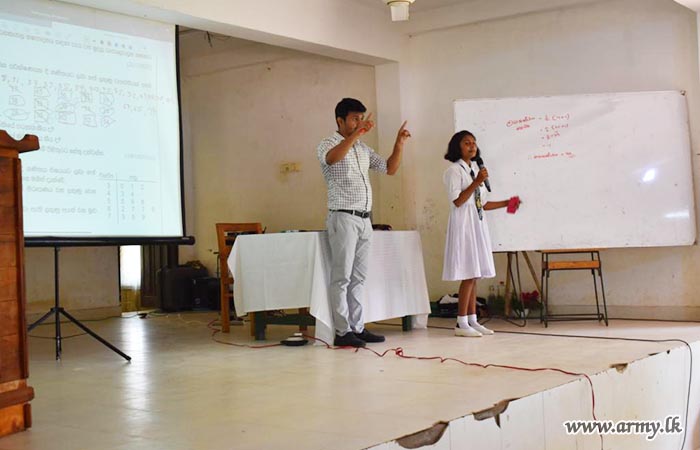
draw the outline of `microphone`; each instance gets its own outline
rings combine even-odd
[[[477,163],[477,165],[480,170],[484,168],[484,164],[483,160],[480,155],[479,157],[478,155],[472,159]],[[491,189],[489,180],[488,178],[484,180],[484,184],[488,192],[491,192]]]

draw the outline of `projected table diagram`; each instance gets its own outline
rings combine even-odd
[[[127,225],[130,230],[148,229],[160,222],[162,215],[161,199],[159,183],[153,179],[139,178],[133,175],[124,178],[114,171],[100,171],[96,170],[48,168],[30,164],[26,171],[25,196],[33,199],[32,205],[25,205],[25,222],[30,225],[28,235],[45,235],[48,223],[55,234],[56,229],[67,235],[82,235],[91,234],[87,231],[98,225],[102,229],[113,229],[116,234]]]
[[[0,111],[2,121],[8,126],[25,123],[33,124],[37,131],[51,133],[56,131],[56,125],[62,125],[95,128],[112,128],[118,120],[127,118],[127,122],[137,120],[139,115],[141,120],[152,120],[157,116],[159,103],[172,104],[176,99],[152,93],[149,85],[131,81],[99,77],[95,75],[87,76],[83,74],[67,73],[56,70],[47,73],[53,74],[60,73],[76,82],[56,82],[34,78],[30,74],[42,69],[14,64],[8,65],[0,62],[0,90],[5,93],[6,102]],[[13,74],[3,73],[3,69],[10,71],[26,70],[20,76]],[[105,86],[101,84],[114,84],[125,85],[129,87]]]

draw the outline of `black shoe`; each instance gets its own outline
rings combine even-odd
[[[351,347],[365,347],[366,343],[362,340],[357,337],[354,333],[350,332],[343,335],[335,335],[334,344],[335,346],[342,347],[348,346]]]
[[[370,332],[365,328],[361,333],[353,333],[355,337],[365,342],[372,343],[385,342],[385,337],[381,335],[374,334]]]

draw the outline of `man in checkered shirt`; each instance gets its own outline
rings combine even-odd
[[[369,251],[372,229],[370,214],[372,206],[372,191],[368,173],[370,169],[393,176],[399,168],[404,142],[410,135],[405,121],[399,130],[392,153],[386,161],[358,138],[375,127],[370,114],[365,118],[366,107],[359,101],[351,98],[345,98],[336,105],[335,114],[338,130],[319,144],[317,153],[328,190],[328,209],[327,226],[332,258],[331,277],[329,293],[335,331],[334,346],[364,347],[367,342],[383,342],[385,337],[370,332],[364,328],[361,299],[363,285],[367,275]]]

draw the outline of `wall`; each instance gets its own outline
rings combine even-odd
[[[453,100],[470,98],[528,96],[657,90],[686,90],[690,116],[694,178],[698,177],[698,96],[696,20],[694,13],[669,0],[617,0],[581,5],[559,10],[529,14],[418,34],[409,39],[407,58],[402,66],[402,105],[404,114],[413,124],[414,141],[406,158],[407,169],[412,175],[406,182],[414,192],[414,221],[423,238],[425,262],[431,299],[435,299],[447,292],[456,292],[457,284],[441,281],[444,238],[449,208],[440,177],[448,164],[441,158],[454,131]],[[605,250],[602,255],[606,286],[611,314],[617,316],[692,318],[700,320],[700,298],[696,294],[700,288],[700,249],[693,247]],[[558,304],[572,308],[592,302],[592,288],[589,275],[576,274],[556,274],[551,287]],[[498,280],[505,277],[504,256],[497,259]],[[535,287],[522,263],[527,288]],[[480,295],[485,295],[490,282],[482,282],[479,287]],[[538,199],[523,199],[527,203]]]
[[[360,97],[379,115],[378,133],[367,137],[386,156],[400,121],[407,118],[412,135],[398,176],[375,178],[376,221],[421,230],[430,295],[433,300],[457,286],[440,280],[448,205],[444,198],[441,176],[446,164],[441,156],[453,129],[452,101],[459,98],[500,97],[675,89],[687,91],[693,146],[693,172],[698,176],[698,52],[696,14],[669,0],[614,0],[586,3],[569,2],[572,6],[430,31],[416,30],[400,52],[393,37],[378,50],[369,52],[370,58],[401,59],[401,64],[383,63],[374,68],[266,45],[215,39],[211,50],[199,34],[188,34],[183,43],[183,115],[188,232],[198,239],[197,247],[181,249],[181,260],[200,258],[213,271],[214,222],[260,220],[271,231],[299,228],[323,228],[326,190],[313,152],[319,140],[333,131],[332,110],[340,94]],[[696,246],[679,248],[607,250],[602,253],[611,315],[700,319],[697,276],[700,266],[700,251]],[[63,296],[70,306],[115,305],[116,289],[100,289],[104,282],[115,283],[116,261],[107,250],[66,249],[66,273],[81,272],[86,256],[96,269],[96,280]],[[357,42],[347,38],[347,29],[331,40],[333,26],[297,32],[278,24],[289,45],[301,47],[318,37],[326,48],[320,51],[366,61],[358,56],[369,43],[361,32]],[[30,310],[42,310],[53,296],[52,259],[49,250],[27,250],[27,272]],[[580,274],[557,274],[552,292],[557,304],[572,307],[590,303],[590,280]],[[203,19],[214,29],[215,4],[207,1],[198,17],[183,4],[165,1],[147,15],[192,26]],[[450,24],[472,20],[465,6],[450,12]],[[301,173],[280,175],[279,163],[301,162]],[[237,32],[261,19],[259,14],[233,22]],[[496,257],[500,280],[505,272],[503,256]],[[131,2],[112,2],[103,7],[118,10]],[[484,296],[489,282],[479,284],[480,294]],[[533,287],[525,270],[522,277],[529,288]],[[434,25],[439,23],[433,10],[430,19]],[[348,27],[360,29],[356,22],[347,22]],[[267,28],[265,39],[275,31]]]
[[[361,99],[370,111],[376,111],[374,68],[296,51],[219,36],[215,36],[210,47],[203,32],[185,33],[181,41],[181,81],[186,124],[185,149],[191,160],[193,202],[187,207],[192,210],[193,224],[189,229],[198,239],[191,257],[202,260],[212,273],[217,265],[212,252],[217,250],[215,227],[216,222],[261,222],[268,232],[292,229],[325,229],[326,189],[316,155],[317,144],[335,131],[334,106],[344,95]],[[299,162],[301,172],[280,174],[280,163]],[[376,148],[377,136],[375,131],[367,135],[365,141]],[[387,156],[391,149],[379,152]]]

